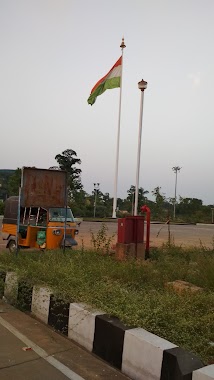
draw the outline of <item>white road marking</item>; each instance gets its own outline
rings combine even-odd
[[[39,356],[45,360],[50,364],[57,369],[71,380],[85,380],[80,376],[63,364],[52,356],[50,355],[44,350],[17,330],[16,328],[6,321],[1,317],[0,318],[0,324],[3,326],[24,343],[27,345],[25,346],[31,347]]]

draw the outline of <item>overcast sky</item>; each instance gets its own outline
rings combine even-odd
[[[178,177],[177,194],[183,197],[195,197],[203,200],[204,204],[214,204],[214,172],[213,167],[214,145],[214,109],[213,100],[214,78],[214,43],[214,0],[208,0],[10,0],[0,0],[0,148],[0,168],[14,169],[24,166],[35,166],[39,168],[48,168],[56,164],[55,155],[68,148],[75,150],[82,161],[82,182],[86,191],[91,193],[94,182],[99,182],[102,193],[109,192],[113,197],[119,100],[119,89],[109,90],[100,96],[92,107],[86,102],[92,88],[99,79],[106,74],[121,55],[120,45],[123,35],[127,46],[124,53],[120,151],[118,186],[118,196],[125,197],[130,186],[135,184],[140,103],[140,91],[137,84],[142,78],[148,82],[148,88],[145,92],[144,101],[140,179],[140,186],[151,192],[158,185],[168,198],[174,196],[175,175],[172,170],[173,165],[182,167]]]

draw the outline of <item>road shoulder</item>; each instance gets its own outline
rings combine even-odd
[[[85,380],[100,379],[113,380],[113,379],[122,380],[127,380],[128,378],[121,373],[79,346],[66,338],[55,332],[50,328],[32,317],[16,309],[10,305],[0,301],[0,316],[7,326],[11,326],[17,331],[31,342],[41,349],[41,352],[46,353],[50,359],[49,363],[54,360],[62,364],[62,369],[64,366],[74,372]],[[16,345],[15,355],[23,355],[19,353],[25,345],[23,341],[20,345],[20,350],[17,351],[17,343],[11,342],[12,346]],[[0,377],[2,380],[3,371],[7,370],[2,368],[0,371]],[[12,368],[13,364],[5,366],[8,368]],[[27,359],[28,351],[26,351],[26,363]],[[64,377],[68,379],[73,377]],[[34,355],[38,355],[37,351]],[[19,364],[23,364],[22,360]],[[5,345],[1,344],[2,348]],[[47,376],[44,377],[48,380]],[[39,359],[35,357],[34,359]],[[45,366],[44,371],[46,371]]]

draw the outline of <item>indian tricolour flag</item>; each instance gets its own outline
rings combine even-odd
[[[95,103],[97,96],[98,96],[105,92],[107,89],[111,89],[120,87],[121,78],[122,70],[122,55],[106,75],[98,81],[91,91],[91,93],[88,99],[88,104],[94,105],[93,104]]]

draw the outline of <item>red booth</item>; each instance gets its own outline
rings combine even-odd
[[[118,219],[118,243],[127,244],[133,243],[137,244],[138,243],[142,243],[144,240],[144,217],[142,216],[131,216],[124,218]]]

